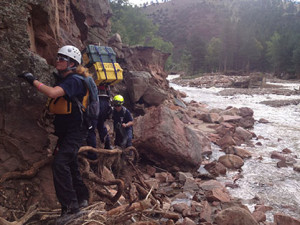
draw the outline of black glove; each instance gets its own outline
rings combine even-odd
[[[33,86],[33,84],[34,80],[38,79],[32,75],[34,74],[28,72],[24,72],[24,73],[18,75],[19,78],[23,78],[24,79],[30,84]]]

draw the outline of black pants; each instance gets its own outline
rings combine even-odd
[[[63,209],[78,209],[78,203],[85,199],[88,200],[89,196],[88,190],[83,181],[79,172],[77,155],[78,151],[82,144],[86,136],[87,131],[78,130],[74,129],[76,130],[69,131],[64,134],[59,134],[58,145],[57,143],[58,150],[55,154],[54,161],[52,166],[54,183],[57,197]]]

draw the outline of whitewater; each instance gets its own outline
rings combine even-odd
[[[189,102],[193,100],[208,105],[208,108],[219,108],[224,109],[230,106],[239,108],[242,107],[250,107],[254,112],[254,118],[256,121],[251,131],[264,138],[258,139],[253,139],[254,147],[243,146],[246,150],[250,151],[252,155],[252,159],[246,159],[242,170],[242,176],[236,183],[240,186],[234,189],[228,188],[228,190],[232,196],[238,198],[253,211],[256,204],[261,203],[274,209],[266,213],[267,217],[267,221],[272,221],[274,213],[284,213],[300,220],[300,173],[293,170],[293,167],[289,167],[277,168],[278,159],[271,159],[271,152],[275,151],[280,152],[286,148],[290,149],[298,162],[299,164],[300,150],[300,110],[299,105],[290,105],[275,108],[261,103],[262,101],[299,99],[299,96],[295,95],[290,96],[270,94],[253,95],[237,94],[230,96],[224,96],[219,93],[225,88],[206,88],[184,87],[172,83],[172,79],[179,76],[169,76],[170,86],[179,91],[185,92],[187,96],[184,101]],[[299,89],[300,83],[273,83],[273,85],[280,85],[287,89]],[[236,175],[237,171],[230,171],[223,177],[218,177],[218,180],[223,182],[232,181],[232,177]],[[221,153],[218,146],[211,145],[216,157],[219,157]],[[257,121],[262,118],[268,120],[270,123],[258,123]]]

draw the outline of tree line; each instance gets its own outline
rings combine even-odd
[[[156,47],[160,45],[159,49],[169,52],[175,52],[168,62],[168,69],[175,70],[182,70],[186,71],[190,74],[197,74],[205,72],[224,72],[231,71],[250,72],[254,71],[273,72],[277,75],[288,74],[295,77],[300,77],[300,18],[299,3],[289,0],[231,0],[215,1],[205,0],[199,1],[193,6],[193,10],[197,10],[196,7],[207,7],[206,11],[215,10],[215,14],[222,17],[220,23],[211,28],[219,31],[210,36],[196,31],[186,37],[184,28],[179,27],[175,34],[168,30],[170,41],[165,41],[158,35],[163,33],[163,32],[140,12],[140,8],[136,7],[130,6],[126,0],[112,1],[112,8],[114,13],[112,25],[112,30],[121,34],[125,43],[146,45],[151,44]],[[184,21],[186,14],[178,12],[178,19]],[[179,41],[183,42],[174,49],[171,42]],[[175,30],[170,26],[166,26],[171,30]]]
[[[155,47],[157,49],[167,53],[171,53],[173,48],[172,42],[165,41],[158,34],[158,25],[153,24],[151,20],[144,15],[137,6],[133,6],[127,2],[129,0],[112,0],[110,3],[113,13],[112,20],[111,18],[112,23],[111,34],[118,33],[122,36],[122,42],[131,46],[135,46],[135,45]]]

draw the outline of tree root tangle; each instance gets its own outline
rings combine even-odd
[[[38,210],[37,207],[37,203],[35,204],[30,206],[28,210],[23,217],[22,217],[16,221],[12,222],[10,222],[6,220],[5,219],[0,217],[0,224],[3,225],[21,225],[25,224],[28,220],[36,214]]]
[[[0,180],[0,184],[4,182],[5,181],[13,179],[21,179],[19,178],[26,179],[31,178],[35,176],[38,173],[39,169],[46,165],[52,161],[53,157],[47,157],[47,158],[37,162],[33,164],[31,168],[28,170],[22,172],[16,171],[8,172],[3,175],[2,176]]]
[[[88,147],[90,146],[84,146],[79,149],[78,159],[80,163],[80,169],[83,177],[88,183],[93,185],[89,187],[89,192],[94,194],[99,197],[103,204],[96,203],[85,208],[86,214],[67,223],[76,225],[83,224],[123,224],[127,221],[136,222],[135,216],[138,220],[152,213],[159,214],[163,216],[165,212],[161,211],[162,201],[156,195],[154,189],[147,184],[144,180],[143,175],[136,165],[138,161],[139,155],[136,149],[132,146],[123,150],[117,149],[110,150]],[[56,219],[59,214],[58,210],[47,212],[37,208],[37,204],[33,204],[28,210],[21,219],[14,218],[17,221],[10,222],[0,217],[0,224],[7,225],[15,225],[32,224],[46,224]],[[26,179],[34,177],[39,171],[39,169],[51,162],[54,157],[49,157],[33,164],[30,169],[22,172],[9,172],[3,175],[0,179],[0,183],[13,179]],[[102,176],[105,167],[112,169],[119,175],[121,179],[107,180],[103,180]],[[85,157],[87,151],[95,152],[97,155],[97,160],[90,160]],[[118,201],[122,195],[125,197],[126,203],[123,205]],[[106,186],[113,186],[112,189],[115,189],[116,193],[112,195]],[[155,221],[151,221],[150,217],[145,218],[148,222],[145,224],[155,224]],[[104,210],[105,203],[111,207],[109,211]],[[90,166],[97,166],[97,170],[95,173]],[[118,207],[115,206],[118,202]]]

